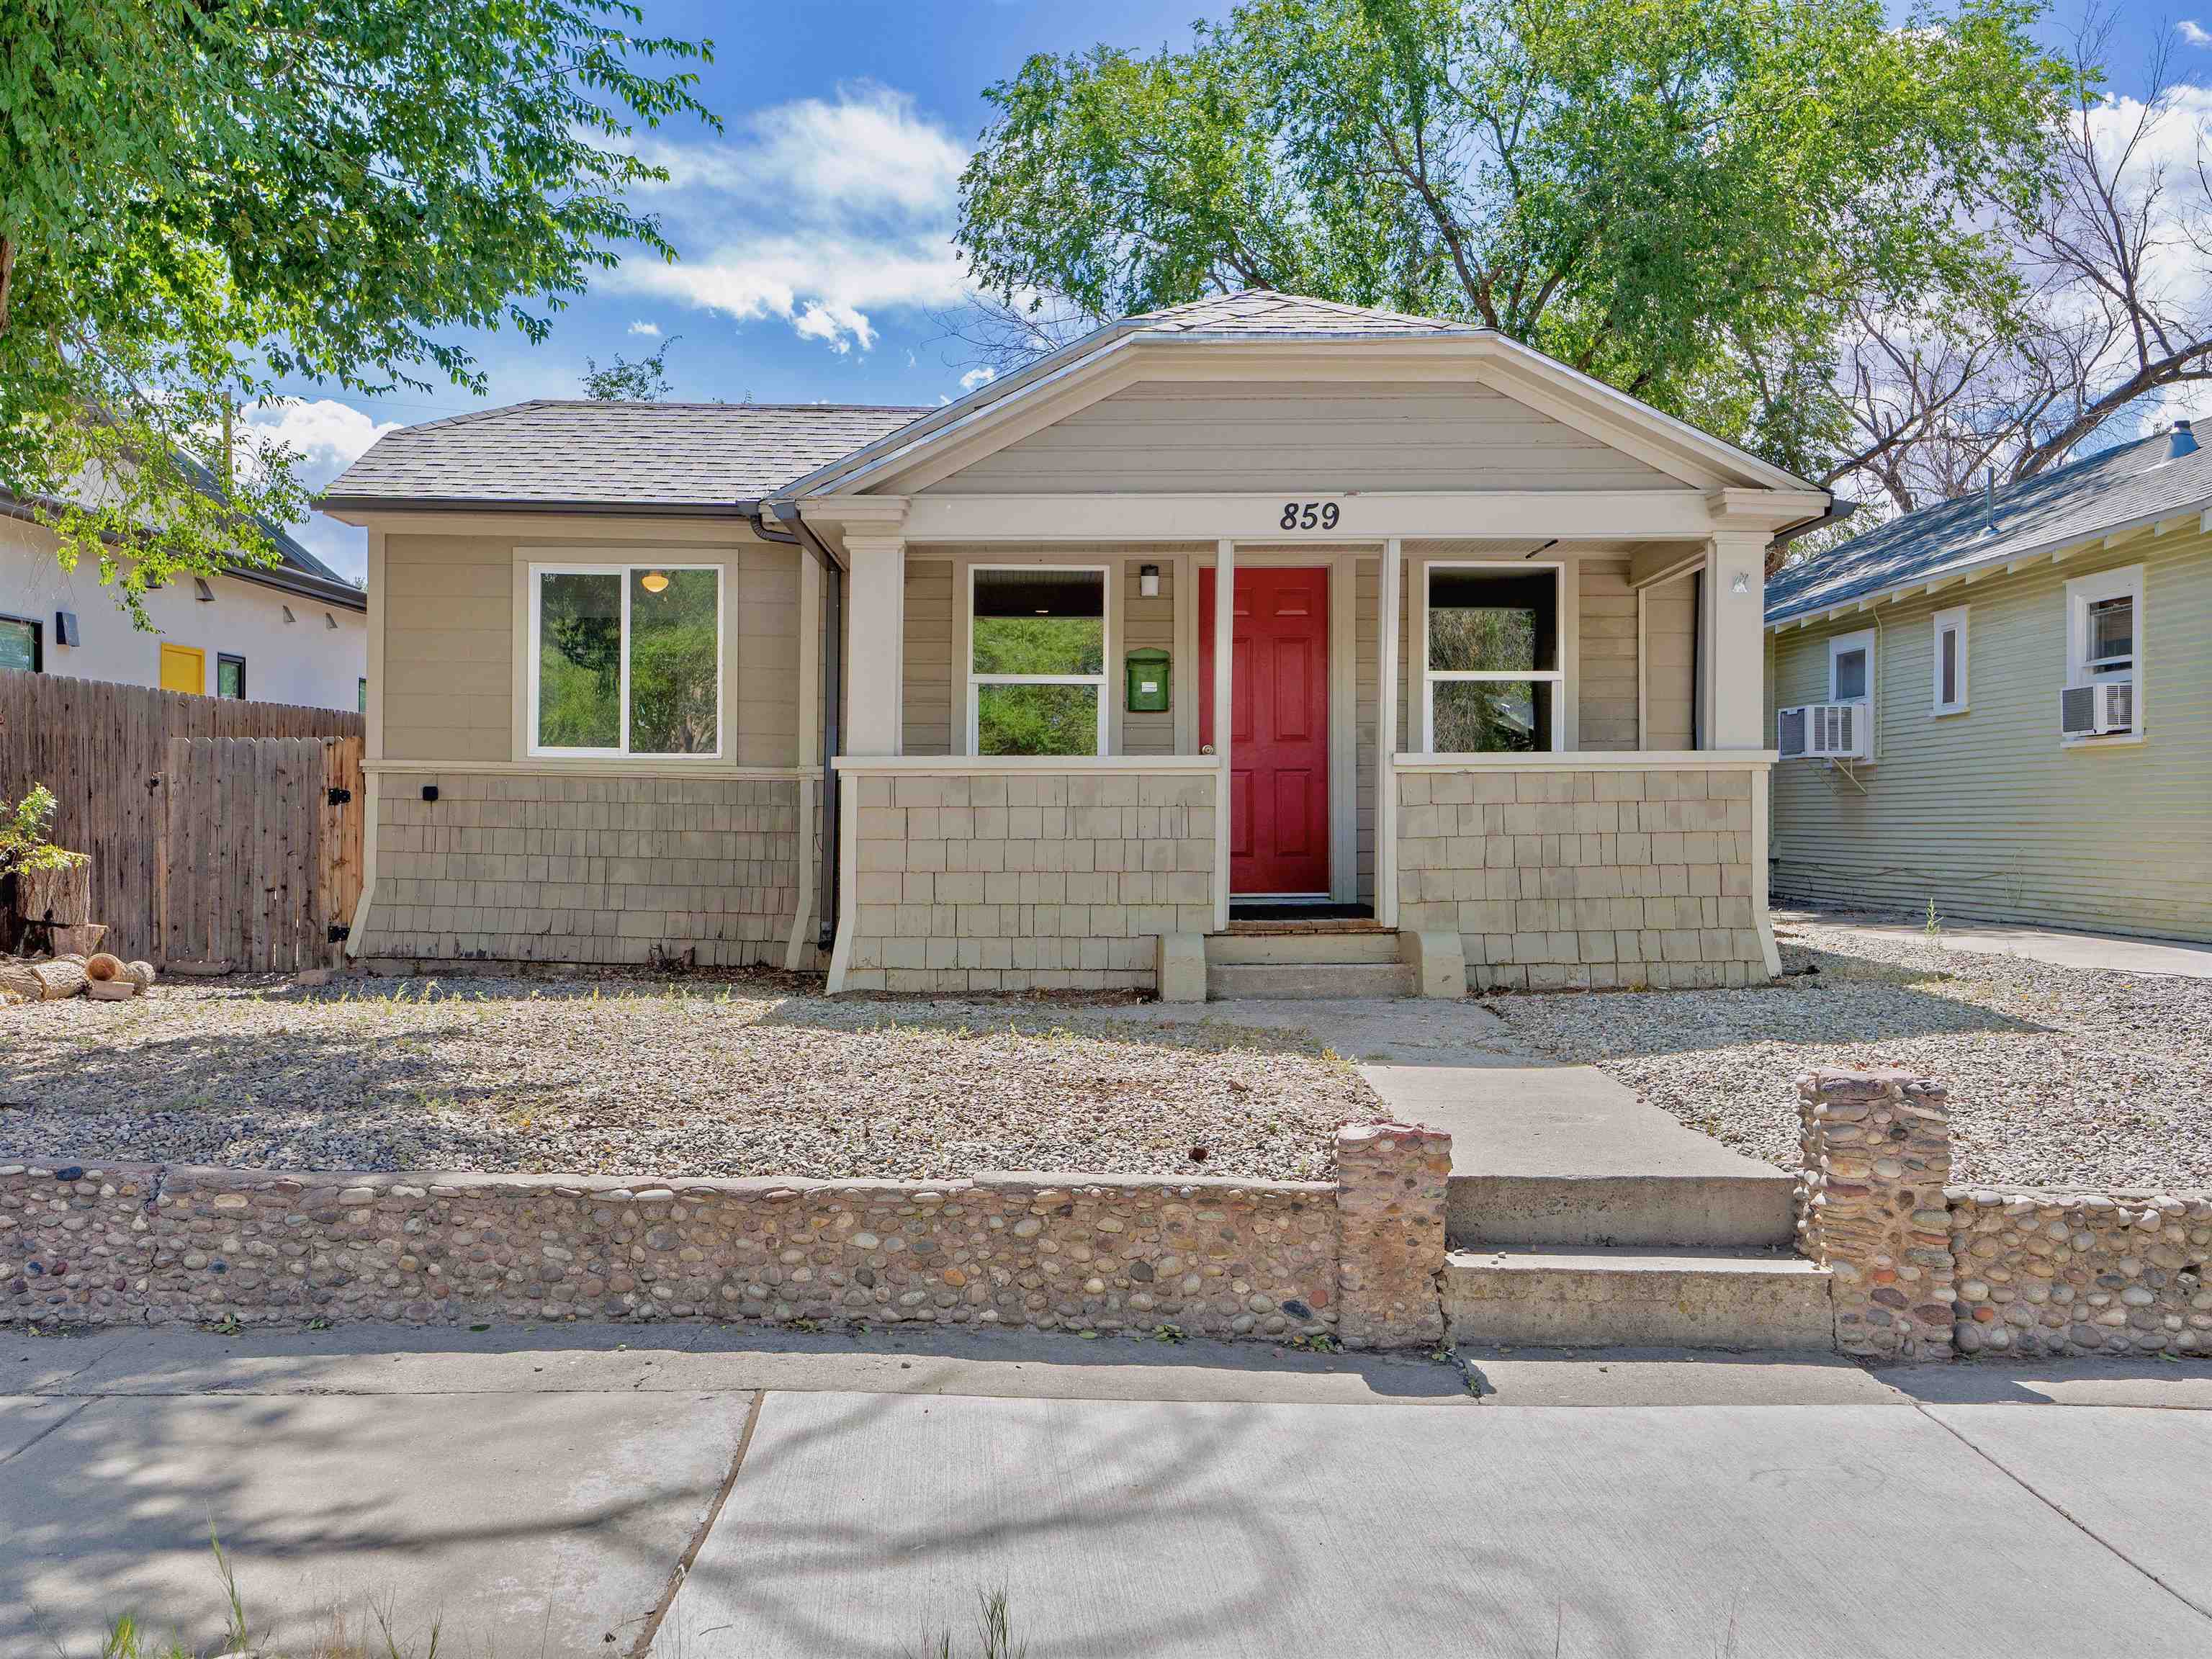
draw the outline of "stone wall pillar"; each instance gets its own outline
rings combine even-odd
[[[1450,1171],[1450,1136],[1440,1130],[1395,1123],[1346,1124],[1339,1131],[1336,1152],[1340,1235],[1338,1334],[1352,1348],[1432,1347],[1443,1341],[1444,1329],[1437,1280],[1444,1265],[1447,1184]]]
[[[1896,1071],[1860,1073],[1833,1070],[1800,1079],[1802,1166],[1798,1227],[1802,1253],[1832,1271],[1838,1350],[1847,1354],[1887,1359],[1947,1359],[1952,1352],[1954,1273],[1945,1188],[1951,1164],[1947,1097],[1941,1085]]]

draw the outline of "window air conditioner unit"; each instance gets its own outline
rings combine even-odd
[[[2111,678],[2062,690],[2062,734],[2069,738],[2130,732],[2134,729],[2134,691],[2132,678]]]
[[[1870,758],[1870,720],[1867,706],[1863,702],[1850,702],[1798,706],[1778,710],[1777,747],[1782,758],[1817,758],[1836,760],[1865,760]]]

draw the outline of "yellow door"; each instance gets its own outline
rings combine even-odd
[[[164,643],[160,646],[160,684],[162,689],[196,695],[204,693],[205,652],[200,648]]]

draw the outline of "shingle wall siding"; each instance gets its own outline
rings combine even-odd
[[[858,775],[847,781],[847,799],[856,810],[858,870],[848,988],[902,993],[1152,987],[1157,938],[1164,933],[1206,932],[1212,925],[1215,779],[1193,774],[1024,774]]]
[[[2212,940],[2212,536],[2173,532],[2077,555],[1775,636],[1770,649],[1768,730],[1775,708],[1825,700],[1830,638],[1877,625],[1875,761],[1844,772],[1819,761],[1784,761],[1773,769],[1773,889],[1777,896],[1923,914],[1932,900],[1940,919],[1987,920]],[[2145,568],[2143,690],[2148,741],[2062,745],[2058,693],[2066,681],[2066,582],[2084,575],[2140,563]],[[1967,608],[1967,713],[1932,714],[1933,615],[1961,605]]]
[[[705,967],[781,963],[801,880],[796,780],[486,775],[462,771],[384,774],[379,780],[377,883],[362,955],[371,958],[591,963],[689,961]],[[437,786],[437,801],[422,799],[422,786]]]
[[[1407,772],[1399,774],[1399,927],[1461,933],[1470,984],[1479,988],[1661,988],[1753,983],[1766,977],[1753,908],[1752,774],[1741,769]]]

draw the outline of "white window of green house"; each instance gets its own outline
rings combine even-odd
[[[530,752],[539,756],[716,757],[721,753],[722,620],[720,568],[637,563],[531,567]]]
[[[2132,684],[2132,726],[2138,733],[2145,728],[2144,665],[2145,643],[2144,567],[2137,565],[2073,580],[2067,583],[2068,626],[2067,686],[2081,687],[2112,680],[2124,680]]]
[[[1104,567],[974,566],[969,572],[966,711],[968,752],[979,756],[1103,756],[1106,750],[1108,724],[1107,665],[1110,659],[1109,572]]]
[[[1871,702],[1876,635],[1869,629],[1832,637],[1829,642],[1829,679],[1827,701],[1832,703]]]
[[[1932,713],[1937,716],[1965,713],[1968,706],[1968,606],[1959,606],[1936,613],[1933,619]]]
[[[1561,703],[1565,688],[1559,643],[1563,566],[1431,563],[1426,567],[1422,720],[1423,749],[1431,753],[1553,751],[1565,746]]]

